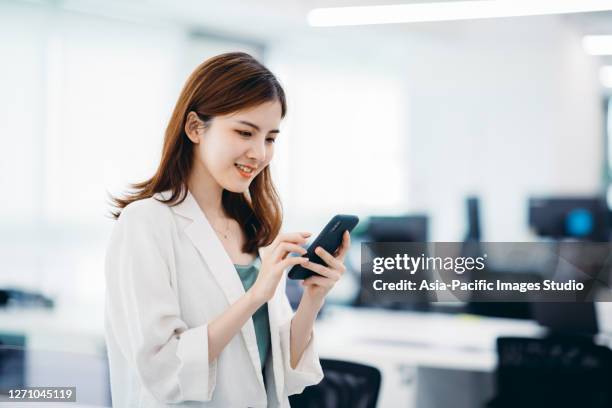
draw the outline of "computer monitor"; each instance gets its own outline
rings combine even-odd
[[[390,242],[418,243],[417,248],[411,248],[419,253],[426,253],[428,236],[428,216],[424,215],[407,215],[403,216],[373,216],[368,219],[363,240],[366,242],[373,242],[392,243]],[[379,307],[383,308],[425,311],[429,309],[430,300],[425,293],[420,297],[412,296],[410,300],[398,302],[398,300],[388,299],[381,293],[361,285],[355,301],[355,306]]]
[[[609,237],[608,218],[608,209],[605,200],[601,197],[550,197],[546,198],[529,198],[529,225],[539,236],[557,239],[570,238],[589,241],[607,242]]]
[[[541,325],[546,327],[554,334],[589,335],[595,335],[599,331],[595,306],[594,303],[574,303],[544,302],[531,303],[531,308],[534,319]]]
[[[411,215],[407,216],[376,216],[370,217],[367,225],[366,232],[367,237],[370,241],[377,242],[427,242],[428,236],[428,217],[425,215]]]

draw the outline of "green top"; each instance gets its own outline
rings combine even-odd
[[[257,310],[252,317],[255,331],[262,370],[264,368],[270,346],[270,330],[267,303],[266,303]],[[258,256],[249,265],[234,265],[237,271],[245,291],[251,288],[257,278],[261,262]]]

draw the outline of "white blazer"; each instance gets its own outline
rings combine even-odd
[[[289,407],[288,396],[302,392],[305,387],[320,382],[323,375],[315,345],[314,333],[296,369],[290,367],[290,326],[293,313],[285,293],[286,277],[281,282],[274,296],[268,303],[271,338],[271,347],[265,370],[265,387],[252,318],[247,322],[213,362],[208,361],[207,324],[218,316],[245,293],[242,284],[230,258],[192,195],[188,193],[182,204],[171,207],[152,198],[136,201],[126,207],[117,221],[108,246],[105,265],[106,285],[106,338],[110,369],[112,400],[114,408],[133,407]],[[153,196],[160,199],[169,197],[169,191]]]

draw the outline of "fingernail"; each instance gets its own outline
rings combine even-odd
[[[302,233],[304,236],[308,236],[306,237],[313,235],[309,232],[304,232]]]

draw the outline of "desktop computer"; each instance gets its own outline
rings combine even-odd
[[[577,303],[541,302],[531,303],[531,308],[534,319],[541,325],[547,328],[552,334],[565,335],[584,335],[591,336],[597,334],[599,331],[596,314],[595,304],[591,302]]]
[[[428,239],[428,217],[425,215],[408,215],[404,216],[373,216],[369,218],[366,228],[366,233],[367,239],[373,242],[421,242],[426,243]]]
[[[422,244],[422,249],[420,245],[412,248],[419,253],[427,253],[428,227],[429,221],[426,215],[418,214],[416,215],[392,216],[373,216],[368,219],[365,227],[364,234],[361,238],[364,242],[393,243],[413,243]],[[374,293],[372,289],[360,285],[359,291],[354,304],[355,306],[372,307],[379,307],[393,309],[424,311],[429,309],[430,299],[424,295],[416,299],[414,295],[409,300],[401,301],[386,299],[379,293]]]
[[[529,225],[538,236],[555,239],[573,239],[589,241],[604,242],[609,240],[608,210],[606,202],[602,197],[579,197],[546,197],[529,199],[529,214],[528,219]]]

